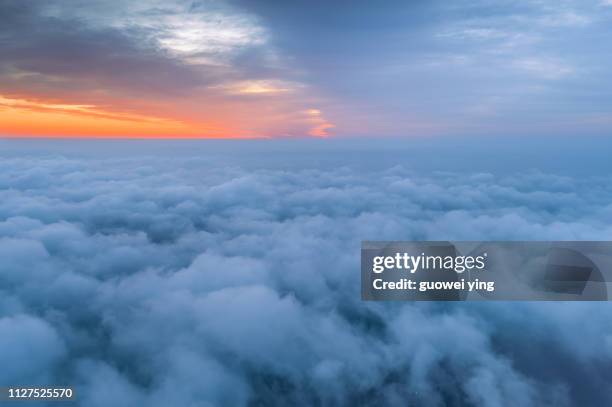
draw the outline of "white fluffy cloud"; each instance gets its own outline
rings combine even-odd
[[[602,176],[578,178],[525,171],[503,176],[481,173],[425,173],[394,166],[366,173],[342,166],[324,170],[320,165],[293,166],[270,163],[263,168],[221,164],[213,153],[199,157],[80,158],[50,155],[5,155],[0,164],[0,385],[74,383],[81,406],[136,405],[406,405],[445,405],[524,406],[603,405],[612,395],[604,380],[612,370],[612,323],[609,304],[417,304],[363,303],[359,293],[359,249],[361,239],[602,239],[611,237],[612,185]]]

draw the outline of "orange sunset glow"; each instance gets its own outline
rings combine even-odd
[[[99,108],[93,105],[83,105],[11,98],[0,96],[0,116],[1,130],[9,136],[16,137],[122,137],[145,138],[171,137],[184,138],[249,138],[269,136],[261,119],[256,117],[251,120],[240,119],[236,113],[240,113],[237,108],[223,120],[212,120],[203,121],[184,119],[175,119],[161,116],[110,111]],[[326,121],[318,109],[308,109],[295,115],[304,117],[294,122],[302,122],[307,134],[316,137],[327,137],[328,130],[335,126]],[[260,93],[259,89],[249,91]],[[289,118],[278,118],[283,121]],[[243,113],[248,116],[248,110]],[[221,117],[220,111],[216,116]]]
[[[161,137],[171,135],[175,135],[183,137],[224,137],[231,133],[230,129],[218,124],[190,124],[179,121],[133,114],[125,114],[100,110],[92,106],[44,103],[18,99],[11,99],[0,97],[0,121],[3,131],[14,136],[33,136],[52,137],[56,136],[75,137],[93,136],[98,137]]]

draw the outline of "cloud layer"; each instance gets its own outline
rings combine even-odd
[[[359,292],[359,244],[364,239],[609,239],[612,234],[612,183],[602,174],[579,178],[530,171],[504,175],[459,171],[434,174],[394,165],[365,173],[343,164],[343,155],[334,155],[335,169],[312,165],[273,165],[274,157],[258,158],[264,164],[257,169],[239,165],[220,165],[214,153],[191,156],[162,155],[119,158],[34,153],[3,154],[0,169],[0,385],[73,384],[81,406],[258,405],[422,405],[545,406],[604,405],[612,399],[608,378],[612,372],[612,325],[610,304],[544,303],[454,304],[362,303]]]

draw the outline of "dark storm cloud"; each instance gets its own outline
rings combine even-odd
[[[162,153],[114,158],[87,151],[88,159],[79,154],[3,153],[0,168],[0,350],[2,385],[18,383],[73,383],[77,388],[80,406],[257,405],[435,405],[534,406],[605,405],[612,396],[605,382],[612,368],[612,327],[609,304],[367,304],[359,301],[359,243],[364,239],[609,239],[612,191],[608,175],[572,177],[536,172],[518,172],[506,175],[460,171],[428,174],[389,163],[368,173],[352,169],[344,154],[332,154],[333,168],[282,164],[282,155],[261,157],[257,152],[241,151],[263,165],[258,168],[229,164],[242,148],[232,144],[230,155],[212,143],[187,155]]]
[[[0,92],[6,96],[19,96],[58,99],[103,105],[107,96],[133,98],[146,105],[146,97],[170,97],[211,91],[206,88],[240,79],[277,78],[285,73],[284,69],[268,61],[270,50],[265,46],[262,36],[246,17],[235,16],[221,4],[209,3],[205,9],[188,9],[188,2],[179,1],[166,5],[155,0],[133,4],[111,1],[95,1],[39,2],[26,0],[22,2],[3,1],[0,5],[0,41],[2,52],[0,63],[0,76],[3,82]]]
[[[117,29],[106,27],[91,27],[79,19],[43,15],[40,10],[44,5],[36,1],[12,2],[0,3],[0,35],[3,56],[0,62],[0,71],[5,76],[2,92],[41,91],[52,97],[54,92],[91,91],[102,89],[117,91],[127,96],[161,93],[175,94],[215,81],[215,67],[209,67],[204,73],[180,62],[161,50],[156,44],[149,40],[146,31],[135,28]]]

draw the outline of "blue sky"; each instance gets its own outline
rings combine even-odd
[[[310,73],[310,79],[335,100],[330,107],[339,115],[355,122],[355,132],[372,131],[387,134],[451,133],[540,134],[605,132],[610,123],[609,70],[612,61],[606,44],[611,37],[612,8],[606,2],[568,1],[554,2],[528,1],[410,2],[376,3],[359,2],[297,2],[302,7],[287,4],[283,7],[274,2],[244,2],[268,24],[275,36],[276,43]]]

